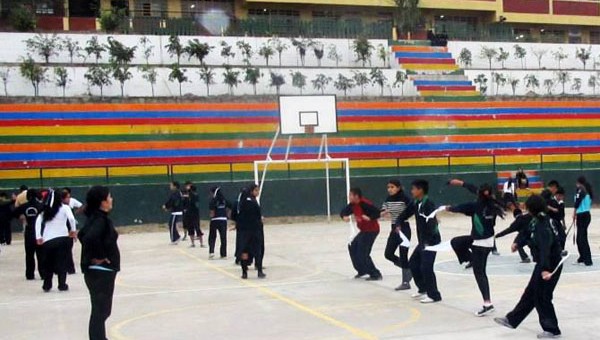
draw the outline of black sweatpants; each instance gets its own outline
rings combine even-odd
[[[168,227],[169,227],[170,239],[171,243],[176,242],[180,239],[180,235],[177,229],[177,222],[182,220],[182,216],[180,215],[175,215],[171,214]]]
[[[556,335],[561,334],[558,324],[558,321],[552,301],[554,292],[562,271],[562,267],[555,273],[549,281],[543,280],[541,276],[542,271],[537,264],[525,290],[515,308],[510,312],[506,316],[511,326],[517,328],[520,324],[531,312],[535,308],[538,314],[540,324],[543,330]]]
[[[8,221],[0,221],[0,244],[4,244],[9,245],[12,243],[12,231],[11,227],[10,220]]]
[[[209,237],[208,241],[209,243],[209,254],[214,254],[217,236],[217,232],[219,234],[220,242],[220,257],[227,257],[227,220],[213,220],[210,222]]]
[[[398,267],[405,269],[409,269],[408,262],[408,256],[409,248],[401,246],[402,240],[395,227],[393,227],[388,237],[386,246],[384,254],[385,258],[391,262]],[[408,223],[404,223],[399,230],[410,240],[411,238],[411,231],[410,227]],[[396,256],[396,249],[399,253],[399,256]]]
[[[115,285],[116,272],[88,269],[84,274],[85,283],[89,291],[91,303],[91,312],[88,331],[90,340],[107,340],[106,335],[105,322],[111,314],[114,289]]]
[[[526,252],[523,247],[519,247],[518,249],[518,253],[521,259],[522,260],[524,260],[530,257],[528,255]]]
[[[493,248],[489,248],[476,246],[473,245],[474,239],[469,235],[452,238],[451,243],[452,247],[455,252],[460,263],[470,262],[473,268],[473,272],[479,289],[482,295],[483,301],[490,301],[490,293],[489,282],[486,271],[487,261],[489,255]]]
[[[29,281],[35,279],[35,275],[36,263],[37,261],[37,266],[38,272],[41,278],[44,278],[42,268],[42,260],[43,260],[41,247],[37,243],[34,235],[25,234],[24,241],[25,254],[26,270],[26,277]]]
[[[42,247],[43,251],[43,265],[42,265],[44,277],[43,289],[48,290],[52,288],[53,275],[56,274],[58,278],[58,288],[60,289],[66,287],[67,263],[67,259],[69,252],[69,242],[72,242],[72,239],[68,237],[58,237],[43,243]]]
[[[74,274],[76,273],[74,261],[73,256],[73,251],[74,239],[70,239],[72,240],[68,244],[67,264],[67,273],[70,274]]]
[[[583,263],[586,265],[593,265],[590,247],[588,237],[588,228],[591,222],[591,216],[589,212],[582,213],[577,214],[577,218],[576,222],[577,232],[576,241],[579,254],[579,258],[576,262]]]
[[[370,254],[374,243],[379,233],[377,232],[364,232],[360,231],[352,241],[349,247],[350,258],[355,269],[359,275],[368,275],[372,277],[378,277],[382,275],[373,262]]]
[[[430,251],[424,250],[425,246],[419,243],[410,257],[409,264],[413,277],[414,281],[417,286],[420,293],[426,293],[432,300],[439,301],[442,299],[439,290],[438,292],[436,277],[434,271],[434,265],[437,253],[434,251]]]

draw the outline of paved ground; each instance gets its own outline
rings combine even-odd
[[[533,339],[539,330],[535,311],[518,330],[503,329],[495,324],[490,317],[476,318],[472,312],[481,305],[480,296],[471,272],[462,270],[456,263],[452,253],[440,253],[438,259],[438,283],[444,299],[440,304],[422,305],[411,300],[408,292],[394,292],[392,288],[399,283],[401,273],[382,257],[387,233],[382,233],[376,243],[373,253],[375,261],[384,274],[384,280],[376,283],[354,280],[346,249],[348,226],[337,222],[332,224],[320,223],[267,226],[266,280],[258,281],[252,271],[250,280],[242,281],[232,259],[207,261],[207,249],[188,248],[186,243],[175,246],[167,245],[167,232],[122,235],[120,240],[123,262],[114,300],[114,310],[108,324],[110,339],[191,339],[195,338],[226,339],[460,339]],[[3,248],[0,257],[0,339],[85,339],[89,307],[88,298],[81,273],[69,277],[70,292],[42,294],[40,281],[28,282],[24,280],[23,245],[16,241],[12,246]],[[596,326],[600,323],[600,271],[600,258],[595,269],[588,270],[573,266],[570,261],[557,289],[555,301],[565,339],[598,339]],[[518,264],[518,257],[508,253],[510,237],[498,241],[502,256],[492,258],[490,263],[492,293],[498,316],[513,307],[526,283],[532,266]],[[469,231],[469,222],[465,217],[443,216],[441,229],[444,240]],[[600,218],[600,211],[596,211],[591,233],[593,252],[598,253],[600,233],[596,227]],[[230,246],[235,235],[230,232]],[[74,253],[79,254],[78,244]]]

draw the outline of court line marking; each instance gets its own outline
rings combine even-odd
[[[318,311],[290,298],[289,298],[266,287],[247,280],[244,280],[220,267],[214,265],[182,250],[178,250],[181,254],[201,263],[206,266],[247,286],[256,289],[270,297],[315,317],[332,325],[347,331],[357,337],[362,339],[375,340],[377,337],[361,329],[352,326],[331,316]]]

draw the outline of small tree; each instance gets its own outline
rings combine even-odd
[[[388,62],[389,54],[390,53],[387,48],[383,44],[379,44],[377,47],[377,54],[378,58],[382,61],[383,67],[386,67]]]
[[[19,32],[30,32],[35,30],[36,26],[37,19],[34,11],[32,11],[30,7],[24,4],[17,5],[13,4],[17,8],[10,8],[10,15],[9,20],[12,27]]]
[[[485,74],[479,74],[473,81],[474,83],[479,85],[479,90],[482,95],[486,95],[487,89],[487,84],[488,80]]]
[[[107,43],[108,41],[107,49],[110,55],[109,60],[110,64],[125,65],[130,64],[134,57],[137,46],[129,47],[126,46],[122,43],[111,37],[107,37]]]
[[[299,71],[295,71],[297,72],[291,72],[292,82],[292,86],[298,88],[301,96],[303,94],[303,90],[306,86],[307,82],[307,77]]]
[[[80,45],[79,46],[79,42],[74,40],[69,37],[66,37],[61,40],[61,44],[64,49],[68,52],[71,65],[73,62],[75,57],[79,57],[82,49]]]
[[[506,50],[505,50],[501,47],[500,46],[498,53],[497,58],[496,56],[496,61],[501,63],[502,70],[503,69],[505,68],[505,61],[510,57],[510,53]]]
[[[387,83],[387,79],[384,74],[382,70],[374,68],[375,69],[371,69],[370,74],[371,81],[373,85],[378,85],[380,88],[380,95],[383,96],[384,88]]]
[[[561,47],[556,51],[552,52],[552,54],[555,60],[557,61],[559,70],[562,69],[561,66],[562,59],[563,60],[568,58],[568,54],[565,53]]]
[[[395,82],[394,83],[394,87],[400,87],[401,89],[401,95],[404,96],[404,83],[408,80],[408,76],[404,71],[400,70],[396,72]]]
[[[330,44],[329,46],[327,58],[335,62],[337,68],[338,66],[339,68],[339,62],[342,61],[342,56],[338,53],[337,48],[335,44]]]
[[[527,89],[531,89],[532,92],[535,93],[535,89],[540,87],[540,83],[538,79],[535,74],[527,74],[524,78],[525,85]]]
[[[503,86],[507,85],[506,84],[507,79],[506,78],[503,74],[495,72],[493,73],[492,74],[492,79],[496,86],[496,91],[495,93],[496,97],[499,93],[499,91]]]
[[[575,91],[578,95],[579,94],[582,86],[582,79],[578,77],[577,77],[573,79],[573,83],[571,86],[571,90]]]
[[[313,52],[317,60],[318,66],[319,67],[321,67],[323,56],[324,58],[324,45],[320,42],[313,42],[312,46],[313,50]]]
[[[513,96],[516,96],[516,89],[520,81],[518,78],[513,78],[509,77],[507,80],[507,81],[510,85],[512,90]]]
[[[253,86],[254,95],[257,95],[257,85],[262,75],[259,68],[246,68],[244,81],[249,84]]]
[[[543,57],[547,54],[548,51],[544,49],[532,49],[532,53],[536,58],[538,62],[538,68],[541,69],[542,69],[542,61]]]
[[[259,50],[259,55],[263,57],[265,59],[266,65],[267,66],[269,66],[269,60],[275,53],[274,49],[271,46],[268,42],[266,43],[264,43]]]
[[[87,41],[86,46],[84,49],[88,57],[93,56],[95,57],[96,64],[98,64],[99,60],[102,56],[102,53],[106,51],[105,47],[101,44],[100,44],[97,36],[93,36],[90,40]]]
[[[145,36],[142,36],[139,41],[142,46],[143,53],[146,63],[146,65],[149,65],[149,60],[153,53],[154,46],[151,43],[149,38]]]
[[[252,45],[244,41],[237,41],[236,45],[241,52],[243,57],[244,57],[243,61],[248,65],[251,65],[251,59],[253,55],[254,51],[253,53]]]
[[[278,97],[280,93],[280,89],[285,83],[285,79],[283,75],[272,72],[270,74],[270,82],[269,86],[271,87],[275,87],[276,89],[276,94]]]
[[[571,80],[571,76],[569,72],[565,71],[557,71],[556,74],[556,78],[559,83],[561,83],[562,87],[562,93],[564,96],[565,92],[565,87],[567,83]]]
[[[204,64],[203,64],[199,71],[199,75],[202,82],[205,84],[206,88],[206,92],[207,98],[210,94],[209,90],[211,84],[214,84],[214,80],[215,76],[214,72],[211,68]]]
[[[110,65],[111,70],[113,79],[119,82],[121,93],[121,97],[124,97],[124,88],[125,82],[133,77],[132,73],[129,70],[129,65],[125,64],[119,64],[113,61]]]
[[[594,96],[596,93],[596,88],[600,85],[599,78],[597,75],[591,74],[588,80],[588,86],[592,88]],[[6,89],[6,86],[5,87]]]
[[[240,73],[239,71],[235,71],[230,67],[226,66],[228,67],[225,67],[225,71],[223,74],[223,83],[227,85],[229,90],[229,93],[232,97],[234,93],[233,89],[241,82],[239,78]]]
[[[142,78],[148,82],[150,84],[151,88],[152,97],[156,96],[155,95],[155,90],[154,88],[157,81],[158,74],[157,73],[156,68],[152,67],[148,65],[140,66],[140,70],[142,74]]]
[[[547,95],[551,96],[552,95],[552,91],[554,87],[555,83],[553,79],[545,79],[543,83],[543,87],[546,89],[547,93]]]
[[[103,91],[104,87],[111,85],[112,83],[110,76],[110,68],[106,66],[102,65],[92,65],[88,70],[84,76],[87,80],[90,85],[98,87],[100,90],[100,95],[103,99]]]
[[[364,37],[359,37],[353,41],[352,47],[357,59],[356,58],[356,62],[361,62],[363,67],[365,67],[368,61],[370,66],[371,60],[372,52],[374,48],[368,39]]]
[[[584,70],[586,69],[586,65],[591,56],[591,47],[590,45],[587,49],[583,48],[577,48],[576,53],[576,58],[580,60],[582,62]]]
[[[314,89],[321,92],[323,94],[328,85],[332,80],[332,78],[327,76],[324,74],[320,74],[316,75],[316,78],[311,81],[312,84]]]
[[[334,86],[337,90],[342,91],[344,92],[344,96],[347,97],[347,91],[352,89],[355,86],[353,80],[350,78],[346,77],[340,73],[338,76],[336,81],[334,81]]]
[[[527,53],[526,49],[517,44],[513,46],[514,50],[514,56],[521,61],[521,68],[524,69],[526,68],[526,57]]]
[[[370,79],[368,74],[366,72],[362,72],[355,70],[351,72],[353,72],[353,77],[352,79],[355,85],[360,88],[361,92],[361,96],[364,96],[364,87],[370,83]]]
[[[10,69],[9,68],[3,69],[5,70],[0,71],[0,80],[2,81],[4,89],[5,96],[8,97],[8,93],[7,86],[9,78],[10,73]]]
[[[173,35],[169,36],[169,40],[168,44],[164,47],[168,50],[167,51],[171,58],[175,56],[177,61],[177,65],[181,64],[180,63],[181,56],[186,52],[185,48],[181,43],[179,36]]]
[[[61,48],[60,40],[56,34],[50,35],[52,36],[39,34],[32,38],[25,40],[26,46],[29,53],[38,55],[44,59],[46,64],[48,64],[52,56],[58,56],[59,52]]]
[[[496,49],[485,46],[482,46],[481,49],[480,54],[480,58],[489,60],[488,61],[490,71],[492,68],[492,60],[498,55],[498,51]]]
[[[70,81],[67,69],[63,67],[58,67],[54,69],[55,81],[56,86],[62,88],[63,98],[65,98],[66,94],[66,88],[68,84]]]
[[[292,41],[292,45],[296,48],[300,61],[301,65],[304,66],[305,64],[305,58],[307,50],[311,43],[310,40],[305,39],[299,40],[292,38],[291,43]]]
[[[115,32],[124,26],[121,25],[127,20],[127,9],[123,8],[114,8],[110,11],[103,12],[100,16],[100,24],[101,28],[104,32],[111,33]]]
[[[20,65],[20,73],[22,77],[30,81],[33,87],[34,91],[34,95],[36,98],[39,94],[39,85],[49,80],[46,75],[47,69],[36,63],[30,55],[22,61]]]
[[[235,57],[235,52],[233,52],[233,46],[229,45],[226,41],[221,41],[220,44],[221,48],[221,52],[220,55],[226,60],[226,64],[229,64],[231,59]]]
[[[188,80],[187,76],[185,74],[186,70],[181,68],[179,64],[177,63],[173,63],[170,67],[171,72],[170,73],[168,77],[169,81],[174,82],[172,81],[177,81],[179,85],[179,90],[180,98],[182,95],[182,83],[187,82]]]
[[[286,50],[288,49],[288,45],[286,44],[277,37],[273,37],[275,38],[270,39],[270,42],[273,47],[277,53],[278,54],[279,66],[283,65],[282,64],[282,53]]]
[[[463,48],[460,53],[458,59],[459,62],[463,64],[466,69],[472,65],[472,54],[470,50],[466,48]]]
[[[197,39],[193,39],[188,41],[188,45],[183,49],[188,56],[188,60],[194,57],[198,59],[200,65],[204,65],[204,60],[210,52],[214,47],[209,45],[208,43],[202,43]]]

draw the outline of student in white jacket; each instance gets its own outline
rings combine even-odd
[[[69,242],[72,242],[71,238],[76,238],[76,222],[70,207],[63,204],[59,193],[51,190],[46,198],[43,211],[38,217],[36,221],[36,235],[37,243],[42,246],[43,262],[43,275],[44,282],[42,287],[45,292],[49,292],[52,288],[53,275],[57,273],[58,279],[58,289],[65,292],[69,288],[66,282],[68,257],[69,253]]]

